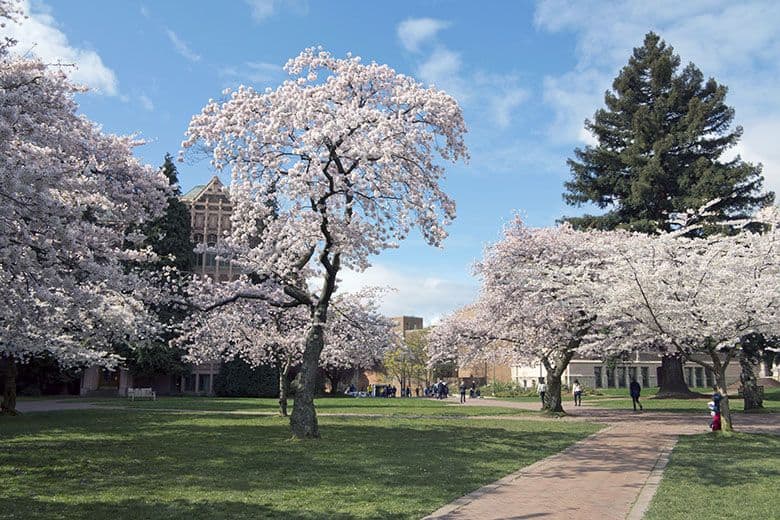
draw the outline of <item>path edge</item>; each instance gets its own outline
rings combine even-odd
[[[567,454],[580,444],[588,441],[594,438],[610,431],[619,426],[612,424],[572,444],[563,450],[555,454],[537,461],[491,483],[483,486],[446,504],[423,518],[422,520],[434,520],[441,519],[463,507],[486,494],[493,492],[502,487],[509,484],[528,473],[535,471],[538,466],[561,457]]]

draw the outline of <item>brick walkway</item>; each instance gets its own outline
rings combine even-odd
[[[571,416],[561,420],[584,420],[605,423],[608,427],[556,455],[549,457],[459,499],[426,517],[430,519],[520,519],[543,518],[547,520],[581,518],[620,519],[641,519],[653,496],[669,454],[679,435],[707,432],[708,414],[645,413],[584,407],[571,411]],[[772,415],[734,416],[737,430],[780,434],[780,416]],[[501,402],[502,405],[525,409],[539,409],[536,403]],[[467,406],[499,404],[491,399],[480,402],[469,402]]]

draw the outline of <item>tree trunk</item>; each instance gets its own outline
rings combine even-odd
[[[730,432],[733,431],[733,427],[731,419],[729,403],[725,370],[725,366],[720,366],[719,369],[715,372],[716,380],[716,387],[722,398],[720,402],[721,430]]]
[[[562,389],[561,374],[556,370],[547,372],[547,390],[544,401],[543,410],[552,413],[564,413],[562,405]]]
[[[744,350],[741,350],[739,356],[740,368],[741,366],[740,380],[744,402],[744,410],[746,411],[764,408],[762,398],[759,392],[758,386],[754,371],[754,364]]]
[[[0,405],[0,414],[5,415],[17,415],[18,413],[16,409],[16,383],[17,369],[15,360],[13,356],[10,355],[5,358],[6,365],[4,389],[2,402]]]
[[[324,344],[322,320],[315,320],[315,324],[312,325],[307,334],[306,343],[300,371],[300,387],[296,393],[294,405],[290,419],[291,429],[294,436],[299,439],[316,438],[320,437],[314,403],[316,388],[319,359]]]
[[[677,354],[663,354],[662,359],[661,368],[659,374],[659,389],[656,398],[664,398],[689,399],[701,397],[699,394],[692,392],[684,381],[683,370],[683,360],[681,356]]]
[[[279,407],[280,415],[284,417],[288,416],[287,410],[288,400],[287,400],[289,384],[288,379],[289,365],[283,368],[279,367]]]

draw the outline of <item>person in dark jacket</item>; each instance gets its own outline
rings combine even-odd
[[[643,407],[639,400],[641,392],[641,387],[639,383],[634,379],[632,379],[629,388],[630,393],[632,400],[633,410],[637,412],[637,404],[639,407],[640,411],[643,410]]]

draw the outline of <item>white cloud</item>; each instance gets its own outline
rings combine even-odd
[[[154,105],[152,101],[147,95],[143,94],[141,94],[138,98],[141,105],[145,110],[150,111],[154,111]]]
[[[308,13],[308,4],[307,0],[245,0],[245,2],[250,8],[253,20],[257,23],[261,23],[275,14],[279,8],[284,6],[296,14],[300,15],[304,15]]]
[[[166,32],[177,53],[178,53],[189,61],[196,62],[201,59],[200,55],[191,50],[185,41],[184,41],[172,30],[166,27]]]
[[[394,290],[388,292],[379,310],[388,316],[412,315],[423,317],[426,326],[436,322],[443,316],[475,300],[477,292],[477,281],[470,282],[461,280],[446,279],[439,276],[407,272],[393,269],[380,264],[375,264],[364,272],[346,271],[342,272],[338,290],[353,292],[365,287],[388,287]]]
[[[434,51],[418,68],[418,75],[425,82],[433,84],[446,91],[451,95],[462,101],[469,97],[470,93],[468,87],[460,76],[461,68],[461,59],[459,54],[443,47],[438,47]]]
[[[148,19],[151,15],[149,10],[148,9],[145,5],[141,5],[140,8],[140,12],[143,17]]]
[[[504,128],[508,127],[511,121],[511,113],[525,101],[528,99],[528,92],[524,89],[516,88],[505,91],[502,96],[497,96],[491,99],[491,109],[495,122],[499,127]]]
[[[30,54],[40,58],[43,62],[52,64],[61,63],[75,66],[64,68],[70,79],[76,83],[87,85],[97,93],[113,96],[118,95],[118,82],[115,72],[105,65],[97,52],[72,46],[45,4],[37,3],[35,12],[31,12],[29,0],[24,0],[20,5],[27,18],[21,18],[20,23],[8,22],[4,28],[0,28],[0,36],[8,36],[18,41],[14,51],[21,54]]]
[[[472,104],[488,108],[484,113],[490,117],[490,124],[502,129],[509,126],[516,111],[529,97],[528,91],[520,87],[518,78],[515,74],[489,75],[478,70],[464,72],[461,54],[437,43],[429,54],[417,66],[417,76],[425,83],[432,84],[451,95],[462,105]],[[421,44],[435,41],[437,33],[442,29],[449,26],[449,22],[427,18],[407,20],[398,25],[397,32],[404,49],[415,52],[419,51]]]
[[[583,121],[604,105],[603,94],[619,71],[627,62],[633,48],[641,45],[646,32],[654,30],[681,56],[682,64],[695,63],[705,75],[730,88],[726,102],[736,110],[735,123],[744,126],[745,132],[739,150],[745,160],[764,163],[766,187],[777,191],[780,187],[780,156],[776,144],[776,137],[780,131],[780,58],[780,33],[776,30],[780,16],[780,2],[761,0],[737,2],[718,0],[682,2],[675,0],[610,2],[581,2],[562,0],[543,0],[537,6],[535,21],[539,28],[552,32],[572,32],[577,38],[577,64],[573,69],[560,75],[545,78],[544,100],[555,110],[555,121],[549,129],[550,138],[557,141],[588,143],[592,136],[583,130]]]
[[[407,51],[418,53],[422,44],[435,38],[436,34],[441,30],[449,26],[450,22],[429,18],[419,18],[417,19],[408,19],[400,23],[397,28],[397,34],[403,46]]]
[[[239,66],[230,66],[224,67],[219,70],[219,75],[226,79],[229,79],[231,84],[235,82],[246,83],[250,83],[255,85],[262,84],[269,85],[279,83],[285,73],[282,67],[276,64],[265,62],[247,62]]]

